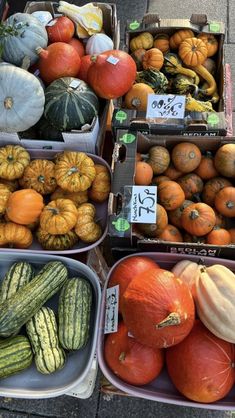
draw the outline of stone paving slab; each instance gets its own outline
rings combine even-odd
[[[235,43],[235,4],[234,0],[230,0],[229,2],[228,0],[228,40],[229,44],[231,42]]]
[[[231,68],[232,84],[233,102],[233,110],[235,110],[235,44],[226,44],[225,47],[225,62],[230,64]]]

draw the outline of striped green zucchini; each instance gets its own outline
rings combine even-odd
[[[27,284],[21,288],[20,288],[18,292],[0,305],[0,336],[7,337],[14,335],[18,330],[22,326],[43,306],[45,302],[49,299],[62,287],[68,276],[68,272],[67,269],[63,263],[59,261],[54,261],[46,264],[40,272]]]
[[[0,342],[0,378],[4,378],[17,373],[27,368],[31,365],[33,357],[31,346],[27,337],[22,335],[18,335],[1,341]]]
[[[59,339],[63,348],[70,350],[76,350],[81,348],[86,345],[89,337],[90,318],[92,299],[92,289],[90,283],[86,280],[82,278],[72,278],[65,283],[61,291],[59,299],[58,315],[59,321]]]
[[[43,307],[26,323],[26,330],[32,346],[35,357],[35,362],[37,369],[40,373],[46,374],[50,374],[63,367],[65,362],[65,354],[63,349],[59,345],[59,341],[57,331],[57,325],[55,315],[52,309],[47,307]]]
[[[17,262],[13,264],[7,272],[3,279],[1,286],[0,295],[0,301],[1,303],[13,296],[18,290],[32,279],[34,273],[33,271],[33,267],[29,263],[22,261],[24,262]]]

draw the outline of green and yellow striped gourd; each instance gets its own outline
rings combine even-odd
[[[19,335],[0,341],[0,378],[4,378],[10,376],[19,372],[27,368],[31,365],[33,357],[31,346],[27,337],[22,335]]]
[[[10,268],[5,275],[1,284],[0,295],[0,303],[1,303],[10,298],[21,288],[26,284],[32,279],[34,274],[33,267],[28,263],[23,261],[21,262],[16,262],[12,264]]]

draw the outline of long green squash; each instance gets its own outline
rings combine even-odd
[[[59,261],[54,261],[46,264],[43,268],[29,283],[24,286],[14,295],[0,305],[0,336],[7,337],[14,335],[18,330],[22,326],[43,306],[45,302],[49,299],[61,288],[68,276],[68,272],[67,269],[63,263]]]
[[[33,352],[32,354],[31,346],[27,337],[22,335],[17,335],[17,336],[0,341],[0,378],[4,378],[17,373],[27,368],[31,365],[33,357]]]
[[[26,262],[22,261],[23,262],[17,262],[11,265],[10,269],[6,273],[1,284],[0,297],[0,303],[1,303],[13,296],[19,289],[29,282],[32,278],[34,273],[32,265]]]
[[[26,330],[30,340],[35,356],[35,362],[37,370],[41,373],[45,374],[49,374],[54,372],[60,369],[64,366],[65,360],[65,354],[63,349],[59,345],[59,341],[57,331],[57,325],[55,315],[52,309],[48,307],[43,307],[26,323]]]
[[[59,339],[63,348],[70,350],[76,350],[81,348],[86,345],[89,337],[90,319],[92,296],[92,289],[90,283],[86,280],[82,278],[72,278],[65,283],[61,291],[59,299],[58,315],[59,321]]]

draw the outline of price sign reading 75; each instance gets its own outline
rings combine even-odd
[[[134,186],[132,187],[131,210],[131,223],[156,223],[156,214],[157,192],[157,186]]]

